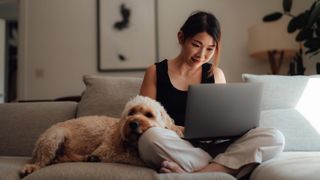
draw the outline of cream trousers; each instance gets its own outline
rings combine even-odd
[[[140,138],[138,143],[140,156],[146,164],[158,170],[161,164],[165,160],[174,161],[187,172],[195,172],[207,166],[210,162],[214,162],[232,169],[247,169],[245,173],[253,169],[244,168],[245,166],[250,167],[254,164],[258,164],[272,158],[284,150],[284,137],[281,132],[273,128],[256,128],[249,131],[241,137],[235,140],[236,141],[214,144],[209,146],[207,152],[201,148],[195,146],[188,141],[182,139],[174,132],[170,130],[156,127],[154,127],[146,131]]]

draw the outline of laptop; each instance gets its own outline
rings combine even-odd
[[[260,114],[260,108],[262,92],[262,83],[228,83],[226,84],[201,84],[189,86],[186,108],[185,133],[184,139],[191,140],[206,140],[229,139],[235,138],[241,136],[251,129],[259,126]]]

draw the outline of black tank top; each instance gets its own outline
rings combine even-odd
[[[172,84],[169,77],[168,72],[168,60],[163,60],[163,61],[156,63],[155,62],[156,67],[157,79],[157,91],[156,100],[160,102],[164,107],[168,113],[174,120],[177,125],[184,126],[185,119],[186,103],[187,95],[188,91],[183,91],[175,88]],[[206,63],[202,65],[202,78],[201,83],[214,83],[214,77],[213,75],[209,77],[208,76],[208,72],[211,67],[211,65],[212,64]]]

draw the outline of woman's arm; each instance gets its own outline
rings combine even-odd
[[[153,65],[148,68],[147,69],[145,73],[144,77],[140,90],[140,95],[145,96],[147,96],[153,99],[156,99],[156,67],[157,66]]]
[[[142,84],[140,90],[140,95],[145,96],[147,96],[153,99],[156,99],[156,67],[157,66],[153,65],[146,70]],[[183,133],[178,135],[183,135],[184,133],[184,128],[183,126],[179,126],[175,125],[181,132],[181,133]]]
[[[220,68],[216,67],[218,68],[215,68],[214,73],[215,83],[225,84],[226,82],[226,80],[223,72]]]

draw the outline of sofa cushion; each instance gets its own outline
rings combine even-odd
[[[34,144],[41,133],[42,133],[48,128],[55,123],[74,118],[76,113],[77,103],[73,102],[31,102],[29,103],[10,103],[0,104],[0,123],[1,121],[0,130],[0,156],[31,156]]]
[[[0,180],[20,180],[19,173],[24,164],[28,163],[31,159],[32,158],[26,157],[7,156],[0,156]]]
[[[163,180],[236,180],[236,178],[226,173],[216,172],[209,172],[205,173],[162,173],[158,174],[158,178],[156,179]]]
[[[111,163],[100,163],[78,162],[71,163],[63,163],[51,165],[39,170],[29,175],[24,178],[26,180],[41,180],[45,179],[48,180],[53,179],[51,180],[68,179],[86,180],[103,179],[115,179],[119,180],[132,179],[156,179],[157,172],[149,168],[142,167],[123,164]]]
[[[266,110],[284,108],[294,108],[297,104],[300,98],[303,94],[304,90],[308,84],[310,79],[316,78],[320,79],[320,75],[306,76],[291,76],[269,75],[263,75],[243,74],[242,77],[245,82],[262,82],[264,85],[263,89],[262,104],[262,110]]]
[[[51,180],[67,179],[86,180],[104,179],[119,180],[141,180],[146,179],[155,180],[159,179],[168,180],[186,180],[190,179],[217,180],[223,179],[224,180],[236,180],[231,176],[224,173],[206,173],[184,174],[178,174],[172,173],[164,175],[158,174],[155,170],[148,168],[129,165],[124,164],[110,163],[87,163],[79,162],[77,163],[64,163],[51,165],[44,168],[31,174],[24,179],[27,180],[44,180],[42,179]]]
[[[296,109],[290,108],[292,109],[284,109],[266,110],[261,112],[260,127],[274,127],[280,130],[284,134],[285,138],[285,147],[284,151],[320,151],[320,125],[313,125],[310,118],[306,118],[303,114]]]
[[[265,127],[274,127],[280,130],[285,135],[286,141],[285,151],[320,151],[320,125],[319,121],[320,117],[320,112],[318,107],[320,107],[320,75],[306,76],[290,76],[268,75],[263,75],[243,74],[244,81],[249,82],[257,82],[264,83],[262,99],[262,111],[261,115],[260,126]]]
[[[174,173],[164,174],[160,174],[153,170],[149,168],[128,165],[124,164],[110,163],[91,163],[78,162],[74,163],[63,163],[51,165],[41,169],[25,177],[24,180],[42,180],[44,179],[49,180],[72,179],[83,180],[108,179],[125,180],[129,179],[134,180],[148,179],[171,180],[191,180],[195,179],[212,180],[235,180],[235,178],[225,173],[208,173],[178,174]],[[23,157],[0,157],[0,180],[19,180],[18,172],[23,166],[25,164],[29,162],[31,158]]]
[[[304,179],[313,180],[318,180],[320,176],[320,152],[284,152],[274,158],[263,163],[256,168],[250,176],[250,180],[300,180]]]
[[[113,163],[90,163],[79,162],[75,163],[61,163],[48,166],[37,171],[29,175],[24,178],[26,180],[33,179],[31,180],[56,179],[73,179],[82,180],[95,179],[132,179],[153,179],[157,176],[157,172],[149,168]],[[16,179],[20,179],[18,175],[19,171],[23,166],[25,164],[29,162],[31,158],[23,157],[0,157],[0,180],[8,179],[12,180]]]
[[[85,75],[83,78],[86,88],[79,103],[77,113],[77,117],[91,115],[106,115],[114,117],[120,117],[122,111],[126,102],[131,98],[138,94],[139,94],[140,87],[142,82],[142,78],[124,77],[102,77],[97,76]]]

